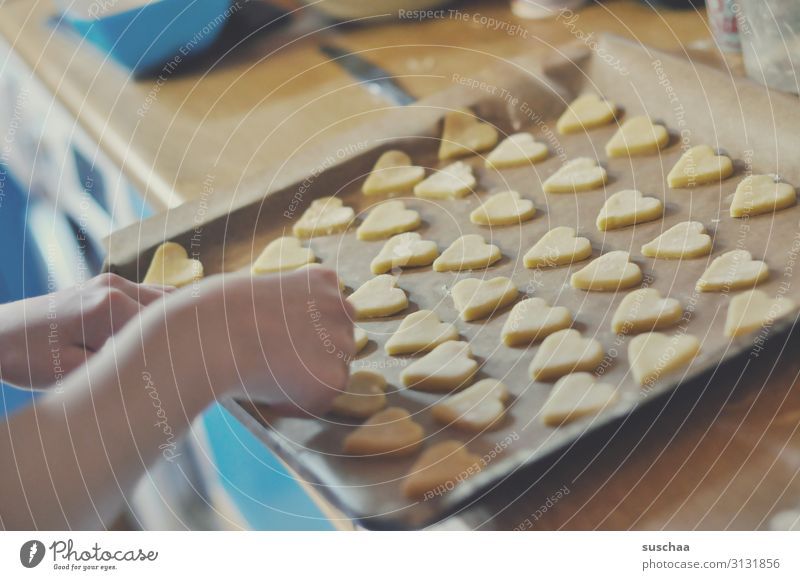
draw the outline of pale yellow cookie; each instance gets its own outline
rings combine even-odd
[[[541,298],[536,297],[523,300],[514,306],[502,329],[502,337],[505,344],[509,346],[525,345],[542,339],[555,332],[569,327],[572,323],[572,315],[567,308],[560,306],[551,307]]]
[[[341,232],[347,229],[355,215],[353,209],[344,205],[341,199],[334,197],[323,197],[313,201],[293,227],[294,235],[301,238],[307,238],[328,235]]]
[[[667,176],[669,188],[684,188],[719,181],[728,177],[733,174],[734,168],[731,159],[723,155],[717,155],[711,147],[706,145],[699,145],[686,150]]]
[[[624,297],[613,316],[611,325],[613,332],[620,334],[632,334],[664,328],[676,324],[683,315],[683,310],[679,301],[671,298],[663,298],[658,290],[651,288],[643,288],[632,291]]]
[[[640,223],[659,219],[663,214],[663,206],[662,201],[654,197],[645,197],[639,190],[623,190],[612,195],[608,198],[598,214],[596,225],[599,230],[604,231],[617,229]]]
[[[584,157],[569,160],[543,183],[543,190],[548,193],[573,193],[595,189],[605,184],[608,178],[606,170],[593,159]]]
[[[613,251],[602,255],[571,276],[570,282],[572,286],[577,289],[596,291],[615,291],[632,287],[640,283],[642,279],[642,273],[638,265],[629,261],[629,253],[625,251]]]
[[[458,161],[441,169],[428,177],[414,187],[414,193],[416,197],[431,199],[453,199],[462,198],[474,190],[477,184],[470,165],[463,162]]]
[[[592,250],[591,243],[587,238],[577,237],[575,229],[567,226],[560,226],[550,230],[533,245],[524,256],[523,261],[526,268],[552,267],[569,264],[586,259],[591,256]]]
[[[637,116],[626,120],[605,146],[607,157],[619,157],[654,154],[666,146],[669,140],[669,135],[665,127],[654,123],[646,116]]]
[[[432,407],[431,414],[438,421],[444,424],[474,432],[482,432],[498,424],[505,414],[506,408],[505,404],[510,395],[508,389],[502,382],[488,378],[480,381],[460,392],[446,398]]]
[[[473,154],[494,147],[498,139],[498,132],[493,126],[480,120],[467,110],[458,110],[447,113],[444,118],[443,131],[438,154],[440,161]]]
[[[438,272],[469,270],[487,268],[502,258],[500,249],[496,246],[488,243],[479,234],[469,234],[456,239],[433,263],[433,270]]]
[[[725,253],[714,259],[697,282],[696,289],[702,292],[738,290],[751,287],[767,279],[769,275],[769,269],[765,262],[753,259],[751,254],[745,250],[737,249]]]
[[[406,388],[439,392],[450,392],[463,387],[467,385],[477,371],[479,365],[472,357],[472,353],[468,343],[460,341],[448,341],[439,345],[420,359],[408,366],[401,374],[401,379]]]
[[[396,268],[429,266],[439,255],[438,248],[435,242],[427,240],[422,240],[420,234],[413,232],[396,235],[387,241],[379,253],[371,262],[371,271],[375,274],[381,274]]]
[[[790,184],[776,182],[770,175],[751,175],[743,179],[737,187],[730,209],[730,215],[735,218],[750,216],[777,211],[795,205],[796,201],[796,191]]]
[[[346,299],[354,309],[356,318],[365,319],[390,316],[404,310],[408,305],[407,297],[404,291],[397,287],[397,278],[391,275],[383,274],[369,280],[363,284]]]
[[[423,167],[413,166],[410,158],[405,152],[397,150],[390,150],[383,153],[375,164],[370,174],[367,178],[362,188],[363,194],[372,195],[405,192],[424,179],[425,171]]]
[[[569,373],[580,371],[590,371],[596,368],[603,359],[604,353],[600,342],[592,338],[584,338],[578,330],[569,328],[555,332],[545,338],[538,349],[529,369],[531,375],[534,380],[546,380],[555,379]]]
[[[775,320],[786,316],[796,310],[796,304],[790,299],[783,296],[772,298],[762,291],[753,289],[739,294],[732,298],[728,308],[724,331],[725,336],[735,337],[760,329],[765,326],[772,326]]]
[[[486,158],[486,167],[498,169],[518,167],[535,163],[545,159],[548,155],[548,149],[546,145],[535,141],[532,135],[528,133],[518,133],[509,136],[496,147]]]
[[[556,125],[557,131],[561,134],[568,134],[591,129],[611,123],[615,118],[617,109],[614,103],[602,99],[594,94],[586,94],[576,98],[559,118]]]
[[[666,259],[694,258],[710,254],[712,249],[712,241],[710,236],[705,233],[705,228],[702,223],[694,221],[685,221],[677,224],[665,231],[655,239],[641,247],[641,254],[647,257]]]
[[[481,456],[470,453],[460,441],[448,440],[437,444],[425,450],[411,468],[403,484],[403,492],[406,497],[416,500],[422,500],[438,497],[445,494],[468,478],[478,473],[481,468]]]
[[[288,236],[275,239],[266,246],[253,264],[251,270],[253,274],[263,274],[293,270],[314,262],[316,258],[313,251],[309,248],[305,248],[297,238]]]
[[[492,195],[470,214],[470,221],[476,225],[497,226],[519,224],[533,218],[536,212],[533,202],[528,199],[523,199],[517,191],[507,191]]]
[[[332,414],[350,418],[363,419],[369,418],[386,407],[387,399],[385,394],[386,386],[386,380],[381,374],[367,370],[360,370],[351,373],[347,386],[344,392],[334,398],[331,407]]]
[[[598,414],[611,405],[617,400],[617,389],[614,385],[600,382],[592,374],[585,372],[579,372],[564,376],[555,384],[547,400],[542,408],[540,416],[542,423],[547,426],[554,427],[569,423],[587,416]]]
[[[172,242],[167,242],[162,244],[156,249],[142,283],[147,284],[181,287],[203,278],[204,272],[202,263],[198,260],[189,258],[187,251],[179,244]]]
[[[365,348],[369,341],[368,335],[366,331],[359,327],[354,327],[354,335],[355,353],[358,354]]]
[[[398,328],[385,344],[385,351],[390,355],[411,354],[428,351],[446,341],[457,340],[459,335],[457,329],[451,324],[441,322],[435,312],[428,310],[420,310],[405,317]]]
[[[382,239],[418,228],[422,221],[417,211],[406,208],[404,203],[399,200],[390,200],[375,206],[357,229],[357,239],[366,241]]]
[[[462,320],[470,321],[486,317],[517,299],[518,289],[510,279],[505,277],[496,277],[491,279],[485,279],[469,278],[461,280],[454,285],[451,292],[455,308],[459,311]]]
[[[418,450],[422,444],[425,433],[423,427],[414,421],[405,409],[394,407],[390,407],[373,415],[361,426],[347,436],[344,441],[344,452],[350,455],[369,456],[403,456],[412,454]]]
[[[700,350],[700,341],[692,335],[677,335],[671,336],[658,332],[651,332],[636,336],[629,342],[628,353],[629,363],[635,380],[642,386],[650,384],[664,375],[688,366]]]

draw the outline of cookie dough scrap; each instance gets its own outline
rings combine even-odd
[[[354,209],[343,205],[342,199],[334,197],[323,197],[313,201],[293,227],[293,234],[300,238],[306,238],[329,235],[346,230],[355,217]]]
[[[577,289],[592,291],[615,291],[632,287],[641,283],[642,279],[642,272],[638,265],[629,261],[629,252],[619,250],[606,253],[597,258],[580,270],[572,274],[570,281],[571,286]]]
[[[492,195],[470,214],[470,221],[475,224],[489,226],[502,226],[520,224],[533,218],[536,212],[534,204],[531,200],[522,198],[517,191],[507,191]]]
[[[420,215],[417,211],[406,208],[404,202],[397,200],[390,200],[382,203],[373,208],[356,231],[358,240],[368,241],[384,239],[393,235],[411,231],[419,227],[421,223]]]
[[[180,287],[185,286],[203,278],[204,272],[202,263],[198,260],[189,258],[187,251],[179,244],[172,242],[167,242],[162,244],[156,249],[142,283],[147,284]]]
[[[651,332],[636,336],[630,342],[628,348],[629,363],[635,380],[642,386],[650,385],[664,375],[688,366],[700,350],[700,342],[694,335],[677,335],[671,336],[658,332]]]
[[[596,221],[597,229],[604,232],[658,219],[663,215],[663,206],[662,201],[654,197],[645,197],[639,190],[623,190],[612,195],[608,198],[599,213]]]
[[[678,300],[671,298],[663,298],[658,290],[653,288],[643,288],[632,291],[624,297],[613,316],[611,325],[612,331],[618,334],[632,334],[651,331],[671,326],[677,323],[683,315],[683,308]]]
[[[712,239],[707,233],[703,224],[696,221],[685,221],[675,225],[650,242],[641,246],[641,254],[647,257],[665,259],[673,259],[694,258],[710,254],[712,249]]]
[[[369,341],[368,333],[363,329],[359,327],[354,327],[354,334],[355,354],[359,353],[365,348]]]
[[[777,211],[792,206],[796,204],[796,192],[794,187],[786,183],[776,182],[771,175],[752,175],[744,178],[738,185],[730,209],[730,216],[736,218],[751,216]]]
[[[573,372],[593,370],[600,364],[604,356],[604,352],[600,342],[592,338],[584,338],[578,330],[568,328],[554,333],[545,338],[536,353],[529,368],[530,374],[534,380],[552,380]]]
[[[490,279],[469,278],[461,280],[454,285],[451,292],[455,308],[459,311],[460,317],[465,321],[471,321],[487,317],[498,310],[515,301],[518,295],[518,290],[512,280],[506,277],[497,277]]]
[[[549,153],[546,145],[536,141],[530,133],[517,133],[509,136],[496,147],[486,158],[486,166],[494,169],[512,168],[536,163],[547,158]]]
[[[733,163],[729,157],[722,155],[717,155],[709,145],[699,145],[686,150],[669,173],[667,179],[670,188],[685,188],[720,181],[732,175],[734,170]]]
[[[548,193],[573,193],[595,189],[607,183],[608,177],[606,170],[594,159],[584,157],[568,161],[544,182],[543,190]]]
[[[447,160],[480,152],[495,146],[498,139],[498,132],[493,126],[480,120],[467,110],[457,110],[447,113],[444,118],[443,132],[438,154],[439,160]]]
[[[767,279],[769,275],[769,269],[765,262],[753,259],[751,253],[745,250],[737,249],[725,253],[713,260],[696,284],[696,289],[701,292],[725,291],[743,289],[757,285]]]
[[[530,344],[546,337],[555,332],[569,327],[572,323],[572,314],[567,308],[560,306],[549,306],[543,298],[534,297],[523,300],[514,306],[502,329],[502,336],[504,343],[508,346],[518,346]]]
[[[410,158],[405,152],[397,150],[390,150],[385,152],[380,156],[366,180],[361,191],[366,195],[374,195],[405,192],[409,190],[424,179],[425,171],[424,167],[413,166]]]
[[[420,310],[405,317],[398,328],[385,344],[385,351],[391,356],[429,351],[444,342],[458,340],[459,335],[457,329],[451,324],[441,322],[435,312],[428,310]]]
[[[543,424],[550,427],[557,427],[585,417],[598,414],[608,407],[615,403],[618,397],[617,388],[611,384],[599,382],[597,378],[588,372],[579,372],[564,376],[555,384],[547,400],[542,408],[540,417]]]
[[[414,191],[415,196],[428,199],[455,199],[462,198],[475,189],[477,182],[473,174],[471,166],[460,160],[437,171],[415,186]]]
[[[489,429],[498,424],[505,414],[506,410],[506,402],[509,397],[509,390],[502,382],[488,377],[460,392],[446,398],[432,407],[431,413],[435,420],[441,423],[473,432],[482,432]]]
[[[404,310],[408,305],[407,297],[404,291],[397,287],[397,278],[391,275],[383,274],[369,280],[362,285],[345,300],[354,308],[356,319],[366,319],[390,316]]]
[[[385,379],[381,374],[367,370],[360,370],[351,373],[347,387],[343,393],[335,397],[332,404],[331,412],[339,416],[358,419],[366,419],[385,408],[387,403],[385,392],[387,384]]]
[[[266,246],[253,264],[251,270],[256,275],[294,270],[314,262],[316,258],[313,251],[309,248],[305,248],[297,238],[288,236],[275,239]]]
[[[468,343],[461,341],[447,341],[435,347],[432,351],[413,363],[401,373],[401,380],[406,387],[411,389],[438,392],[451,392],[467,385],[477,371],[479,366],[477,362],[472,357],[472,352]]]
[[[437,244],[432,241],[422,239],[419,233],[412,232],[397,235],[389,239],[375,258],[371,261],[371,270],[373,274],[382,274],[396,268],[419,267],[431,265],[439,254]]]
[[[431,447],[423,452],[411,468],[403,484],[403,494],[410,499],[421,500],[432,499],[448,492],[468,478],[478,473],[481,469],[482,462],[481,457],[468,451],[460,441],[448,440]]]
[[[618,130],[605,146],[606,155],[611,158],[652,154],[656,153],[668,144],[669,136],[665,127],[659,124],[654,124],[648,116],[635,116],[622,123]]]
[[[797,309],[796,304],[790,299],[783,296],[772,298],[762,291],[754,289],[739,294],[732,298],[728,308],[724,331],[725,336],[732,337],[740,336],[760,329],[766,326],[771,326],[775,321],[788,315]]]
[[[591,242],[587,238],[577,237],[576,229],[565,226],[560,226],[550,230],[533,245],[524,256],[523,261],[526,268],[532,269],[546,267],[554,267],[569,264],[586,259],[591,256],[592,251]]]
[[[497,246],[487,243],[479,234],[469,234],[456,239],[433,263],[433,270],[438,272],[470,270],[487,268],[502,258],[501,250]]]
[[[367,456],[406,456],[414,453],[421,447],[425,433],[423,427],[414,421],[406,410],[398,407],[390,407],[373,415],[361,426],[347,436],[344,441],[344,452],[350,455]]]
[[[568,134],[587,130],[609,124],[616,118],[617,108],[614,103],[602,99],[595,94],[586,94],[576,98],[559,118],[556,125],[557,131],[561,134]]]

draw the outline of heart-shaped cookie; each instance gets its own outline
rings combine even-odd
[[[584,338],[578,330],[569,328],[555,332],[544,339],[537,351],[531,363],[529,370],[534,380],[546,380],[555,379],[570,373],[580,371],[590,371],[596,368],[605,356],[600,342],[592,338]]]
[[[443,131],[438,154],[439,160],[446,160],[476,153],[492,147],[497,143],[498,133],[494,127],[487,123],[480,120],[467,110],[456,110],[446,114],[444,118]]]
[[[693,258],[708,255],[712,249],[712,241],[710,236],[706,234],[704,225],[696,221],[685,221],[674,225],[652,241],[643,245],[641,249],[642,256],[665,259],[674,259]]]
[[[406,208],[404,202],[397,200],[390,200],[375,206],[357,229],[357,239],[368,241],[382,239],[418,228],[421,223],[421,218],[417,211]]]
[[[620,334],[631,334],[655,330],[667,327],[677,323],[683,315],[683,310],[679,301],[671,298],[663,298],[658,290],[651,288],[643,288],[632,291],[624,297],[613,316],[611,325],[613,332]]]
[[[439,272],[469,270],[487,268],[502,258],[501,250],[497,246],[487,243],[479,234],[469,234],[456,239],[433,263],[433,270]]]
[[[592,248],[589,240],[582,237],[577,237],[575,228],[560,226],[550,230],[535,243],[524,256],[523,261],[526,268],[554,267],[564,265],[583,260],[591,256]]]
[[[796,305],[791,299],[781,296],[774,298],[769,297],[766,293],[760,290],[750,290],[733,297],[728,308],[724,332],[727,337],[736,337],[759,329],[766,326],[772,326],[775,320],[779,319],[796,310]]]
[[[626,227],[632,225],[657,219],[663,215],[663,204],[659,199],[652,197],[645,197],[639,190],[623,190],[612,195],[608,198],[598,214],[596,225],[599,230],[604,231]]]
[[[343,205],[342,199],[334,197],[323,197],[313,201],[293,227],[294,235],[301,238],[307,238],[328,235],[345,231],[354,218],[354,209]]]
[[[738,185],[730,209],[730,216],[736,218],[761,214],[781,210],[796,204],[796,191],[791,185],[775,181],[771,175],[752,175],[744,178]]]
[[[204,272],[202,263],[198,260],[189,258],[187,251],[179,244],[172,242],[166,242],[156,249],[152,259],[142,283],[147,284],[181,287],[203,278]]]
[[[642,273],[638,265],[629,261],[629,253],[625,251],[612,251],[600,256],[572,275],[570,280],[571,286],[577,289],[596,291],[615,291],[631,287],[641,283]]]
[[[617,398],[617,390],[614,385],[600,382],[591,373],[579,372],[564,376],[555,384],[547,400],[542,408],[540,416],[544,425],[555,427],[569,423],[584,417],[597,414],[615,402]]]
[[[619,157],[654,154],[666,146],[669,140],[669,134],[664,126],[653,123],[648,116],[637,116],[629,119],[623,123],[615,134],[608,142],[605,147],[607,157]]]
[[[434,498],[445,494],[465,480],[479,472],[482,464],[481,458],[477,455],[470,453],[460,441],[448,440],[431,447],[423,452],[411,468],[403,484],[403,492],[406,497],[416,500],[425,500]]]
[[[344,417],[360,419],[369,418],[386,407],[387,399],[385,394],[386,386],[386,380],[381,374],[367,370],[360,370],[351,373],[346,390],[333,400],[331,410],[334,414]]]
[[[608,178],[606,170],[593,159],[584,157],[568,161],[544,182],[543,190],[548,193],[573,193],[595,189],[605,184]]]
[[[412,232],[396,235],[387,241],[379,253],[371,262],[371,271],[375,274],[382,274],[394,268],[409,267],[418,267],[430,265],[439,255],[438,248],[435,242],[421,239],[420,234]]]
[[[542,339],[555,332],[569,327],[572,323],[572,315],[567,308],[560,306],[551,307],[541,298],[536,297],[523,300],[514,306],[502,329],[502,335],[504,343],[509,346],[526,345]]]
[[[360,353],[366,346],[369,340],[367,332],[363,329],[359,327],[354,327],[354,336],[355,354]]]
[[[373,195],[403,192],[409,190],[423,179],[425,175],[424,167],[413,166],[410,158],[405,152],[397,150],[390,150],[383,153],[375,164],[370,174],[367,178],[362,188],[363,193],[367,195]]]
[[[518,133],[509,136],[496,147],[486,158],[486,167],[498,169],[517,167],[532,164],[547,158],[548,150],[546,145],[535,141],[532,135],[528,133]]]
[[[347,436],[344,441],[344,452],[350,455],[369,456],[403,456],[412,454],[418,450],[423,441],[425,433],[423,428],[411,418],[410,414],[404,409],[396,407],[390,407],[373,415],[361,426]]]
[[[743,289],[754,286],[768,278],[769,270],[765,262],[753,259],[751,254],[745,250],[737,249],[725,253],[714,259],[697,282],[696,289],[702,292],[721,291],[726,292],[730,290]]]
[[[446,341],[457,340],[459,335],[457,330],[452,324],[442,323],[434,311],[426,310],[420,310],[405,317],[398,328],[385,344],[385,351],[390,355],[411,354],[428,351]]]
[[[296,237],[285,236],[274,240],[267,245],[253,264],[251,270],[253,274],[264,274],[294,270],[314,262],[316,258],[313,251],[309,248],[305,248]]]
[[[468,343],[460,341],[447,341],[437,346],[430,352],[417,361],[413,363],[401,373],[401,379],[406,388],[438,392],[449,392],[466,386],[477,371],[479,365],[472,357],[472,353]]]
[[[669,173],[667,179],[670,188],[686,188],[722,180],[733,174],[734,167],[731,159],[723,155],[717,155],[711,147],[706,145],[699,145],[686,150]]]
[[[556,127],[560,134],[568,134],[587,130],[608,124],[614,120],[618,109],[614,103],[602,99],[594,94],[585,94],[574,100],[560,117],[557,122]]]
[[[446,398],[432,407],[431,413],[434,418],[443,424],[475,432],[481,432],[490,428],[498,423],[504,416],[506,409],[506,402],[509,396],[509,390],[502,382],[489,378],[480,381],[460,392]]]
[[[354,309],[356,318],[363,319],[390,316],[407,308],[408,304],[407,296],[403,290],[397,287],[397,278],[391,275],[383,274],[369,280],[363,284],[346,299]]]
[[[493,195],[487,199],[477,208],[470,213],[470,221],[475,224],[489,226],[500,226],[518,224],[533,218],[536,212],[535,206],[531,200],[522,198],[517,191],[505,191]]]
[[[650,385],[664,375],[689,365],[700,350],[700,341],[692,335],[677,335],[671,336],[658,332],[651,332],[636,336],[630,342],[628,348],[629,363],[635,380],[642,386]]]
[[[470,165],[459,161],[445,167],[429,176],[414,187],[414,193],[416,197],[431,199],[453,199],[462,198],[474,190],[477,184]]]
[[[485,279],[469,278],[461,280],[454,285],[451,291],[454,305],[459,312],[463,321],[470,321],[486,317],[517,299],[518,289],[508,277],[496,277],[491,279]]]

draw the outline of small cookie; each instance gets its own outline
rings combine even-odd
[[[404,310],[408,305],[407,297],[404,291],[397,287],[397,278],[386,273],[369,280],[363,284],[346,299],[354,309],[356,318],[365,319],[390,316]]]
[[[204,272],[202,263],[198,260],[189,258],[187,251],[179,244],[172,242],[165,242],[156,249],[144,278],[141,284],[161,285],[179,287],[185,286],[203,278]]]
[[[544,425],[554,427],[569,423],[587,416],[598,414],[617,400],[617,390],[614,385],[600,382],[591,374],[586,372],[579,372],[564,376],[555,384],[547,400],[542,408],[540,417]]]
[[[674,325],[680,320],[683,314],[682,306],[678,300],[670,298],[663,298],[658,290],[651,288],[643,288],[632,291],[625,296],[613,316],[611,325],[613,332],[620,334],[631,334],[656,330]]]
[[[572,323],[572,315],[567,308],[560,306],[551,307],[541,298],[535,297],[523,300],[514,306],[502,329],[502,337],[505,344],[509,346],[516,346],[525,345],[538,341],[555,332],[569,327]]]
[[[549,230],[524,256],[523,261],[526,268],[554,267],[564,265],[583,260],[591,256],[592,250],[591,243],[587,238],[577,237],[575,229],[567,226],[560,226]]]
[[[710,236],[706,234],[704,225],[696,221],[685,221],[677,224],[668,229],[655,239],[641,247],[642,255],[653,258],[670,259],[694,258],[710,254],[712,249],[712,241]]]
[[[482,432],[496,425],[505,415],[506,408],[505,404],[509,397],[509,390],[502,382],[489,378],[480,381],[460,392],[446,398],[432,407],[431,414],[438,421],[444,424],[474,432]]]
[[[570,283],[573,288],[594,291],[615,291],[632,287],[642,282],[642,273],[638,265],[629,261],[629,253],[625,251],[613,251],[602,255],[571,276]]]
[[[377,240],[413,230],[420,226],[421,220],[419,213],[415,210],[407,209],[402,201],[396,200],[392,200],[381,203],[372,209],[357,230],[357,239],[366,241]]]
[[[725,336],[736,337],[759,329],[765,326],[771,326],[778,319],[788,315],[796,309],[796,305],[792,300],[782,296],[771,298],[764,291],[754,289],[739,294],[731,299],[727,313],[724,331]]]
[[[414,193],[416,197],[431,199],[455,199],[462,198],[474,190],[477,184],[470,165],[463,162],[458,161],[441,169],[428,177],[414,187]]]
[[[370,174],[367,178],[362,188],[363,193],[367,195],[373,195],[403,192],[409,190],[424,178],[425,172],[423,167],[413,166],[410,158],[405,152],[397,150],[390,150],[383,153],[375,164]]]
[[[517,191],[507,191],[492,195],[470,214],[470,221],[475,224],[489,226],[501,226],[519,224],[533,218],[536,212],[534,204],[531,200],[522,198]]]
[[[344,441],[344,452],[349,455],[370,456],[403,456],[415,453],[422,444],[425,433],[423,427],[414,421],[406,410],[398,407],[390,407],[372,416],[361,426],[347,436]]]
[[[530,374],[534,380],[546,380],[555,379],[570,373],[580,371],[590,371],[596,368],[605,356],[600,342],[592,338],[584,338],[578,330],[568,328],[549,335],[542,343],[538,349],[529,369]]]
[[[369,341],[368,335],[366,331],[359,327],[354,327],[354,336],[355,354],[359,353],[365,348]]]
[[[636,116],[625,121],[605,146],[606,155],[612,158],[630,156],[654,154],[667,145],[669,138],[669,134],[664,126],[653,123],[648,116]]]
[[[666,177],[670,188],[684,188],[719,181],[728,177],[733,174],[734,168],[731,159],[723,155],[717,155],[711,147],[706,145],[699,145],[686,150]]]
[[[535,163],[544,160],[548,155],[547,145],[535,141],[531,133],[518,133],[509,136],[496,147],[486,158],[486,167],[498,169],[517,167]]]
[[[395,268],[410,267],[418,267],[430,265],[439,255],[438,248],[435,242],[422,239],[419,233],[410,232],[397,235],[387,241],[379,253],[372,261],[370,266],[373,274],[382,274]]]
[[[583,157],[568,161],[544,182],[543,190],[548,193],[573,193],[595,189],[605,184],[608,178],[606,170],[594,159]]]
[[[687,366],[695,357],[700,349],[700,341],[692,335],[677,335],[671,336],[658,332],[651,332],[636,336],[629,342],[628,353],[629,363],[635,380],[642,386],[652,383],[663,375]]]
[[[456,110],[445,114],[443,125],[443,132],[438,154],[439,160],[447,160],[468,155],[485,150],[492,147],[497,143],[498,133],[494,127],[487,123],[480,120],[467,110]]]
[[[770,175],[752,175],[744,178],[738,185],[730,209],[730,216],[736,218],[755,215],[777,211],[795,205],[796,201],[796,191],[790,184],[776,182]]]
[[[293,234],[300,238],[306,238],[329,235],[345,231],[355,216],[353,209],[344,205],[341,199],[334,197],[323,197],[313,201],[293,227]]]
[[[411,468],[403,484],[403,492],[406,497],[417,500],[422,500],[439,496],[451,490],[465,480],[479,472],[481,468],[481,458],[477,455],[470,453],[460,441],[449,440],[433,446],[423,452]]]
[[[484,279],[468,278],[461,280],[454,285],[451,292],[455,308],[459,311],[462,320],[471,321],[489,316],[496,311],[513,302],[518,297],[518,289],[508,277],[496,277],[491,279]]]
[[[420,310],[405,317],[398,328],[385,344],[385,351],[390,355],[411,354],[428,351],[446,341],[457,340],[459,335],[457,330],[452,324],[442,323],[434,311],[426,310]]]
[[[432,351],[413,363],[401,373],[401,379],[406,388],[438,392],[451,392],[467,385],[477,371],[479,366],[473,358],[469,343],[461,341],[447,341],[435,347]]]
[[[487,268],[502,258],[501,250],[497,246],[487,243],[479,234],[469,234],[456,239],[433,263],[433,270],[438,272],[470,270]]]
[[[737,249],[725,253],[713,260],[696,284],[697,291],[703,292],[736,290],[751,287],[767,279],[769,275],[769,269],[765,262],[753,259],[751,253],[745,250]]]
[[[576,98],[559,118],[556,125],[557,131],[561,134],[568,134],[591,129],[611,123],[616,116],[617,108],[614,103],[602,99],[594,94],[586,94]]]
[[[659,199],[652,197],[645,197],[639,190],[623,190],[612,195],[608,198],[599,213],[596,222],[597,228],[601,231],[613,230],[644,222],[650,221],[660,218],[663,214],[663,204]]]
[[[385,392],[386,388],[386,381],[381,374],[367,370],[360,370],[351,373],[347,387],[343,393],[335,397],[332,403],[331,412],[339,416],[358,419],[366,419],[385,408],[387,403]]]
[[[305,248],[297,238],[288,236],[275,239],[266,246],[251,267],[252,273],[256,275],[294,270],[314,262],[316,258],[313,251],[309,248]]]

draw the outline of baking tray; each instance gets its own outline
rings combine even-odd
[[[493,173],[477,158],[468,158],[480,182],[477,193],[463,200],[436,202],[404,197],[424,217],[420,234],[444,247],[464,233],[480,233],[503,250],[504,259],[488,270],[462,274],[434,273],[428,268],[403,272],[398,283],[409,295],[410,309],[390,319],[360,323],[373,340],[353,366],[382,370],[391,386],[388,404],[407,408],[427,430],[426,446],[455,437],[486,459],[483,471],[446,495],[419,502],[404,499],[399,485],[416,457],[383,460],[343,457],[340,444],[356,423],[326,417],[322,419],[273,417],[267,408],[250,402],[228,401],[224,404],[311,486],[344,513],[367,528],[419,528],[443,518],[491,484],[585,437],[604,436],[605,428],[645,405],[658,404],[679,385],[690,388],[693,381],[713,373],[725,360],[760,356],[754,335],[729,341],[722,333],[729,295],[693,293],[694,283],[714,256],[741,246],[769,264],[771,276],[760,288],[774,295],[780,292],[800,302],[800,287],[792,281],[800,244],[800,207],[738,221],[726,214],[735,188],[745,172],[778,173],[788,182],[800,185],[800,168],[790,162],[800,149],[800,111],[795,100],[718,71],[614,38],[603,38],[591,51],[581,45],[560,49],[544,64],[522,57],[466,79],[455,76],[453,88],[409,107],[370,112],[361,128],[290,155],[283,166],[258,184],[243,184],[231,201],[211,199],[189,204],[116,234],[109,241],[109,269],[140,281],[156,246],[167,238],[192,248],[210,274],[246,269],[268,242],[286,231],[314,198],[336,194],[360,214],[383,197],[363,197],[359,188],[378,156],[389,147],[409,151],[415,163],[437,169],[436,151],[442,114],[453,108],[467,106],[505,133],[528,130],[551,148],[551,158],[535,166]],[[522,291],[570,309],[582,334],[599,339],[609,355],[602,365],[603,380],[620,385],[621,400],[606,413],[556,429],[543,427],[536,416],[553,384],[532,382],[526,370],[536,348],[512,349],[501,346],[500,333],[507,310],[484,322],[461,323],[447,292],[462,277],[510,276]],[[569,288],[569,275],[585,264],[536,272],[522,267],[522,255],[544,232],[557,225],[570,225],[592,241],[594,258],[610,250],[629,250],[648,284],[681,301],[691,316],[681,329],[703,340],[701,353],[685,371],[666,376],[649,389],[641,389],[628,373],[627,340],[610,332],[610,320],[624,293],[587,293]],[[382,345],[406,314],[422,308],[435,310],[442,320],[454,322],[482,364],[480,375],[504,380],[513,395],[507,418],[496,430],[475,436],[433,423],[427,410],[441,396],[397,389],[399,374],[413,358],[386,358]],[[553,123],[572,97],[588,89],[619,103],[625,116],[646,113],[674,132],[669,146],[658,156],[607,160],[602,148],[617,127],[603,127],[582,135],[558,136]],[[544,195],[540,183],[566,160],[581,156],[597,157],[610,172],[606,195],[632,187],[665,201],[665,219],[611,232],[598,232],[593,222],[606,197],[602,190],[574,195]],[[686,145],[705,144],[721,148],[736,161],[736,175],[720,183],[686,190],[667,190],[666,175]],[[713,255],[685,262],[643,259],[638,248],[675,223],[689,219],[703,222],[714,240]],[[348,233],[311,240],[310,244],[323,263],[336,269],[351,289],[370,279],[369,263],[383,243],[356,241],[354,227]],[[521,227],[487,229],[469,223],[468,214],[489,193],[511,188],[534,200],[539,214]],[[768,330],[773,340],[792,329],[795,319],[784,319]]]

